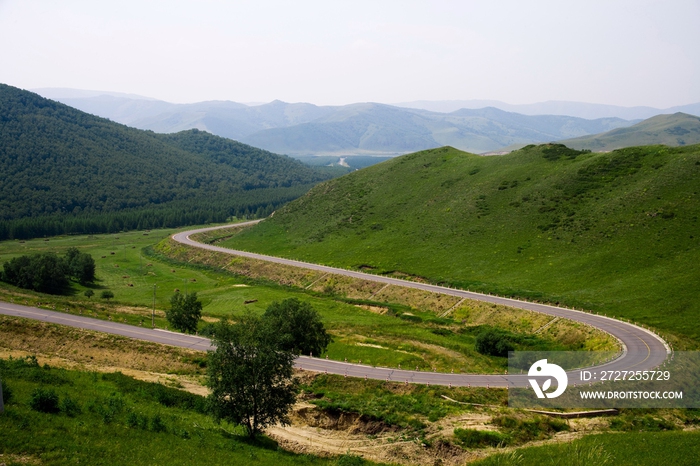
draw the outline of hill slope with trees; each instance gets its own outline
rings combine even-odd
[[[235,215],[268,214],[277,206],[300,195],[325,177],[295,160],[197,130],[168,135],[161,135],[120,125],[10,86],[0,84],[0,168],[5,182],[0,185],[0,238],[22,238],[73,232],[107,232],[130,228],[149,228],[219,221]]]
[[[700,340],[699,305],[695,291],[700,273],[700,145],[683,147],[648,146],[624,149],[604,154],[582,152],[555,144],[528,147],[504,156],[482,157],[447,147],[405,155],[315,186],[309,193],[278,210],[274,216],[222,243],[229,247],[385,274],[422,279],[469,289],[566,304],[625,317]]]

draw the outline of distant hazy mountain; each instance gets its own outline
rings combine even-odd
[[[446,101],[418,101],[398,103],[393,105],[400,107],[422,109],[435,112],[449,113],[463,108],[478,109],[485,107],[494,107],[505,111],[518,113],[526,115],[563,115],[591,119],[616,117],[628,120],[646,119],[659,114],[682,112],[700,116],[700,103],[661,109],[641,106],[635,107],[625,107],[609,105],[562,101],[551,101],[529,104],[515,105],[493,100],[450,100]]]
[[[669,146],[682,146],[700,143],[700,117],[678,112],[670,115],[658,115],[626,128],[620,128],[596,135],[582,137],[560,141],[567,146],[578,149],[589,149],[595,151],[608,151],[626,147],[661,144]]]
[[[363,103],[341,106],[320,106],[304,103],[291,104],[279,101],[253,106],[227,101],[214,101],[189,104],[175,104],[116,93],[100,94],[93,91],[49,90],[44,89],[39,91],[75,108],[131,126],[161,133],[170,133],[195,128],[269,150],[290,155],[359,154],[393,155],[448,145],[471,152],[493,151],[512,144],[544,142],[599,133],[634,123],[617,118],[590,120],[575,117],[546,115],[530,116],[503,111],[493,107],[444,113],[372,103]]]

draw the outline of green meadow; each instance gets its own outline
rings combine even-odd
[[[18,289],[0,282],[0,295],[6,300],[37,305],[41,303],[42,307],[145,326],[151,326],[152,310],[155,295],[155,325],[165,329],[164,310],[169,307],[169,299],[176,291],[197,293],[203,304],[204,321],[200,323],[200,330],[210,322],[223,318],[233,319],[247,312],[261,315],[272,302],[294,297],[310,302],[321,315],[324,323],[334,338],[326,353],[328,358],[381,366],[464,372],[501,372],[507,365],[507,359],[478,354],[473,347],[480,327],[466,327],[452,319],[438,319],[433,313],[402,307],[411,317],[371,312],[342,298],[233,275],[223,271],[194,264],[178,263],[154,252],[153,246],[176,230],[129,231],[113,235],[65,236],[23,241],[15,240],[0,243],[0,264],[19,255],[50,251],[60,254],[72,246],[95,257],[97,281],[88,287],[73,283],[67,296],[51,296]],[[562,342],[543,336],[520,334],[516,329],[513,335],[520,340],[519,348],[536,350],[577,349],[576,344]],[[99,299],[103,290],[111,290],[115,296],[112,300]],[[91,298],[84,297],[84,292],[89,288],[96,294]]]

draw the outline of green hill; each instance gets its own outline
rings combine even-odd
[[[226,246],[386,274],[419,277],[464,288],[565,304],[623,316],[700,340],[699,305],[696,294],[700,273],[700,146],[673,148],[658,146],[630,148],[605,154],[579,152],[560,145],[529,146],[505,156],[483,157],[446,147],[399,157],[315,186],[310,192],[277,211],[273,217],[225,242]]]
[[[700,143],[700,117],[679,112],[674,114],[658,115],[626,128],[619,128],[600,134],[559,141],[561,143],[576,149],[587,149],[599,152],[635,146],[661,144],[669,146],[680,146],[696,144]]]
[[[196,130],[169,135],[162,135],[123,126],[7,85],[0,85],[0,168],[4,181],[0,186],[0,238],[20,238],[70,232],[107,232],[130,228],[154,228],[224,220],[233,215],[263,214],[302,194],[313,184],[324,178],[319,173],[295,160]]]

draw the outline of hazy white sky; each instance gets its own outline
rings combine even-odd
[[[273,1],[156,1],[0,0],[0,82],[23,88],[64,87],[134,93],[179,103],[209,100],[309,102],[319,104],[343,104],[362,101],[391,102],[418,100],[494,99],[516,104],[552,100],[569,100],[630,106],[641,105],[664,107],[700,102],[700,0],[670,0],[442,1],[375,0]]]

